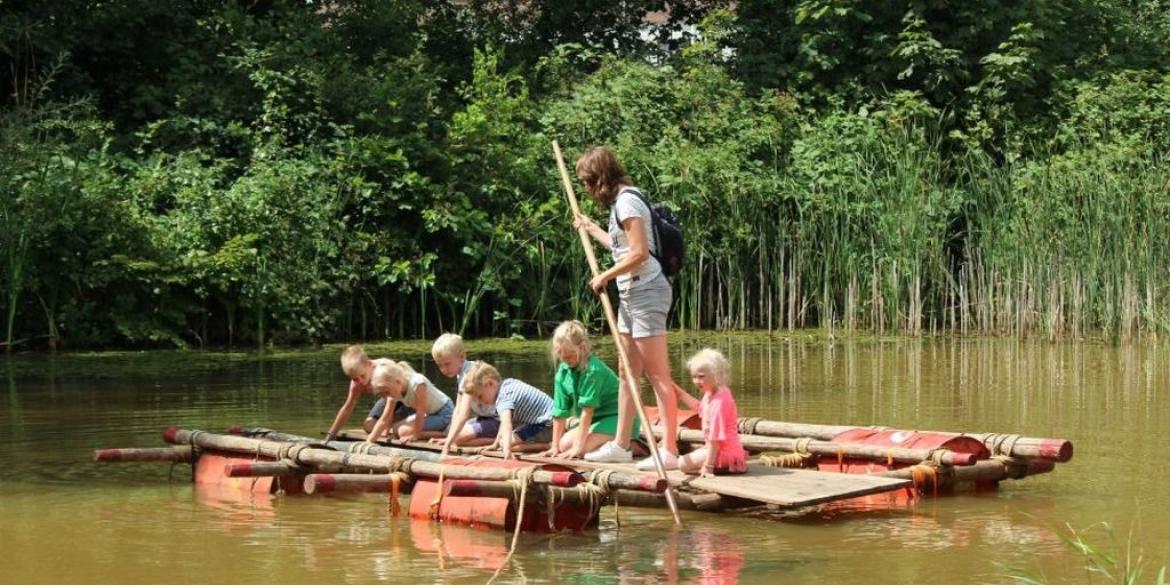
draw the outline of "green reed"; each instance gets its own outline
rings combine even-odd
[[[1131,532],[1123,545],[1118,541],[1111,525],[1103,522],[1080,530],[1067,524],[1058,535],[1065,547],[1076,555],[1083,569],[1086,583],[1104,582],[1125,585],[1136,585],[1143,582],[1148,563],[1140,550],[1135,548]],[[1043,574],[1016,567],[1008,567],[1009,575],[1013,582],[1029,585],[1042,585],[1052,582]],[[1159,568],[1152,582],[1158,585],[1166,585],[1166,566]],[[1103,538],[1095,535],[1099,532],[1104,532]]]

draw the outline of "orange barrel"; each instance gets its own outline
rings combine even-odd
[[[518,517],[519,502],[499,497],[445,495],[446,489],[433,480],[421,477],[416,479],[410,502],[410,514],[412,518],[437,520],[441,522],[508,530],[514,530]],[[550,522],[548,505],[544,502],[542,486],[529,485],[521,529],[528,532],[543,532],[595,528],[598,524],[597,508],[587,504],[561,503],[554,508]],[[517,469],[536,467],[548,471],[573,471],[565,466],[549,464],[540,465],[513,460],[471,459],[446,458],[442,464]],[[460,480],[444,480],[444,483],[455,482]],[[437,509],[431,509],[437,503]]]
[[[969,453],[977,460],[990,458],[990,451],[980,440],[951,433],[924,432],[901,430],[879,430],[863,428],[855,428],[833,436],[831,443],[849,443],[894,448],[921,449],[925,450],[944,449],[957,453]],[[821,457],[817,467],[822,471],[828,471],[861,474],[892,470],[909,466],[911,464],[894,461],[872,461],[828,456]]]
[[[301,494],[304,474],[287,475],[283,477],[264,476],[256,477],[233,477],[228,470],[240,470],[257,464],[270,463],[270,459],[255,460],[249,457],[203,449],[194,467],[194,481],[197,486],[217,486],[224,489],[219,491],[242,494],[271,493],[283,491],[287,494]]]

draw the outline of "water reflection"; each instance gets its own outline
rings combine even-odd
[[[611,509],[603,512],[601,530],[578,534],[524,535],[499,582],[560,583],[774,583],[780,578],[794,582],[875,583],[927,582],[943,574],[957,583],[1005,582],[994,562],[1043,570],[1053,581],[1080,577],[1054,535],[1054,527],[1110,521],[1121,533],[1136,525],[1133,542],[1155,566],[1170,564],[1170,466],[1159,464],[1170,435],[1170,348],[1154,345],[1112,347],[1090,343],[1051,343],[1000,339],[812,341],[783,336],[743,338],[713,334],[672,345],[672,363],[681,372],[683,358],[700,346],[715,346],[734,358],[734,388],[743,413],[783,420],[830,424],[880,424],[907,429],[1009,432],[1069,438],[1076,443],[1076,458],[1047,475],[1004,483],[999,491],[908,503],[880,501],[826,508],[781,522],[685,513],[685,528],[674,532],[662,511],[622,511],[622,527],[617,529]],[[368,583],[372,582],[483,583],[503,562],[511,535],[389,518],[384,498],[226,497],[191,490],[188,470],[180,466],[171,485],[166,465],[99,466],[88,462],[94,448],[161,446],[160,432],[170,424],[216,431],[237,423],[313,435],[335,414],[344,387],[333,350],[273,361],[190,353],[114,356],[25,356],[5,360],[5,399],[0,402],[0,550],[5,550],[4,582],[191,582]],[[553,375],[542,347],[523,354],[480,355],[545,388]],[[401,354],[427,368],[428,344],[421,344],[416,356]],[[69,535],[68,563],[61,562],[60,538]]]

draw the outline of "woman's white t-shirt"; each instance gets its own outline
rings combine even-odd
[[[621,224],[626,220],[632,218],[641,218],[650,257],[633,271],[617,276],[616,281],[619,291],[625,291],[647,284],[661,274],[662,270],[659,262],[651,255],[656,252],[651,213],[649,208],[631,187],[623,187],[612,205],[608,232],[611,242],[612,254],[615,263],[620,261],[630,252],[630,245]]]

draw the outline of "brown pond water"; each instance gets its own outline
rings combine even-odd
[[[891,509],[837,513],[815,510],[795,520],[773,521],[684,512],[684,528],[675,531],[664,511],[623,509],[619,529],[611,508],[604,510],[600,530],[579,534],[525,536],[499,582],[560,583],[1009,583],[1013,568],[1044,575],[1053,583],[1090,582],[1080,560],[1056,535],[1066,523],[1078,529],[1109,522],[1116,533],[1113,545],[1103,531],[1086,531],[1089,540],[1122,559],[1127,543],[1146,560],[1143,582],[1153,582],[1158,568],[1170,564],[1170,467],[1164,459],[1170,440],[1170,350],[1164,347],[980,339],[828,341],[708,336],[702,342],[720,347],[731,357],[741,414],[824,424],[879,424],[910,429],[1009,432],[1071,439],[1076,456],[1051,474],[1003,484],[998,493],[957,495]],[[233,502],[204,497],[191,488],[189,468],[150,464],[97,465],[89,461],[93,448],[161,446],[161,430],[170,425],[219,431],[235,423],[314,435],[326,426],[343,398],[344,380],[337,365],[337,349],[281,354],[263,359],[229,354],[164,353],[0,357],[0,466],[0,583],[282,583],[485,583],[508,550],[509,535],[390,518],[383,497],[267,498]],[[551,376],[543,344],[475,346],[471,354],[493,360],[506,373],[548,388]],[[699,340],[672,341],[676,371]],[[394,347],[395,356],[423,362],[426,344]],[[428,362],[426,371],[448,392],[452,386]]]

